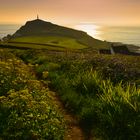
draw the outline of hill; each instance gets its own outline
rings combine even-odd
[[[50,50],[50,46],[53,50],[55,46],[60,49],[60,48],[77,49],[83,49],[91,47],[98,50],[98,49],[102,48],[106,48],[110,45],[106,42],[105,42],[95,39],[87,34],[86,32],[81,31],[65,27],[54,24],[50,22],[48,22],[38,19],[35,20],[26,22],[27,23],[23,26],[12,35],[12,39],[10,39],[9,44],[19,46],[24,46],[33,47],[33,45],[37,45],[36,48],[38,47],[41,48],[43,47],[44,49],[45,44]]]

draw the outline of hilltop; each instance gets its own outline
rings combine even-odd
[[[50,22],[44,21],[39,19],[35,19],[37,20],[27,21],[25,25],[23,26],[18,30],[16,32],[13,36],[14,37],[33,36],[31,35],[50,35],[65,36],[69,37],[78,38],[85,36],[87,36],[87,34],[85,32],[81,31],[79,31],[69,28],[57,25]]]

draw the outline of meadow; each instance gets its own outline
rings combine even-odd
[[[110,140],[139,139],[140,137],[140,103],[140,57],[117,55],[112,56],[110,55],[101,55],[86,53],[69,51],[69,52],[39,51],[33,51],[31,50],[27,52],[21,51],[14,52],[16,56],[20,57],[24,61],[31,64],[36,65],[35,70],[40,80],[50,81],[49,86],[50,89],[56,91],[64,105],[68,111],[78,117],[79,124],[83,130],[86,138],[88,139],[92,138],[96,136],[100,139]],[[46,70],[48,73],[46,78],[44,74]]]
[[[51,99],[51,91],[55,91],[59,97],[65,108],[68,112],[76,117],[79,125],[82,129],[86,139],[90,139],[95,138],[103,140],[125,140],[123,139],[131,140],[133,139],[138,140],[140,137],[140,65],[140,57],[120,55],[102,55],[83,50],[74,50],[62,51],[58,50],[32,49],[33,48],[27,50],[13,49],[1,49],[1,61],[0,78],[1,82],[0,97],[0,116],[1,120],[0,138],[13,139],[54,139],[58,140],[64,138],[66,127],[65,119],[59,110],[55,107],[55,103]],[[46,86],[41,82],[44,81]]]
[[[28,37],[21,37],[12,39],[11,42],[16,43],[26,43],[24,44],[29,43],[40,44],[44,45],[42,44],[47,45],[51,45],[55,47],[65,48],[72,49],[83,49],[88,47],[84,45],[83,45],[76,41],[76,39],[66,37],[54,36],[33,36],[35,37],[31,36],[26,36]]]

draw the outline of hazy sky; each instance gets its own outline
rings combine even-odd
[[[70,24],[81,23],[85,22],[90,23],[104,24],[111,25],[140,25],[140,0],[0,0],[0,23],[22,23],[22,24],[27,20],[31,20],[35,18],[38,13],[40,17],[40,18],[57,23],[62,24]]]

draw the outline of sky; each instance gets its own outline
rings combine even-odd
[[[91,23],[109,25],[120,25],[124,26],[131,25],[140,25],[140,0],[0,0],[0,23],[12,23],[23,24],[28,20],[30,20],[35,19],[37,14],[39,14],[39,17],[44,20],[53,22],[59,24],[67,25],[72,24],[87,23]]]

